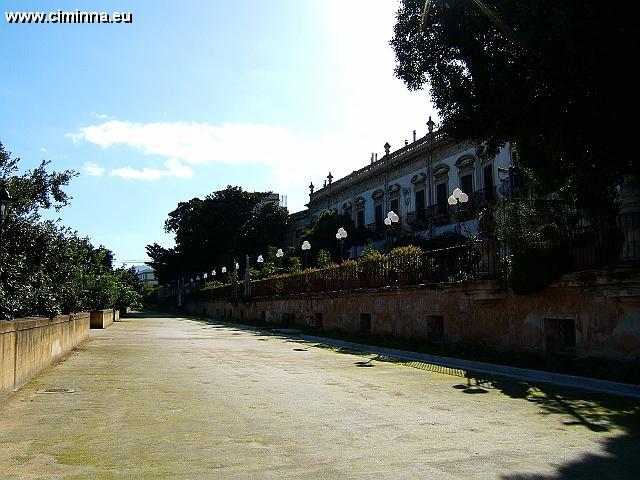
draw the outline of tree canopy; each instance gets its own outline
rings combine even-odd
[[[305,240],[310,242],[312,249],[312,254],[310,260],[310,264],[316,264],[317,256],[320,251],[328,252],[333,261],[340,261],[340,244],[335,236],[339,228],[343,228],[348,232],[348,236],[344,241],[343,254],[354,245],[361,245],[365,243],[368,231],[364,229],[357,229],[353,220],[348,213],[339,214],[332,210],[324,210],[303,232],[300,239],[300,244]],[[300,251],[299,244],[297,251]],[[311,258],[316,260],[311,262]]]
[[[110,250],[103,247],[94,247],[88,238],[79,238],[75,232],[57,222],[42,219],[40,213],[44,209],[65,207],[71,199],[63,190],[77,173],[73,171],[51,172],[47,171],[48,161],[44,161],[35,169],[19,173],[19,158],[13,158],[0,142],[0,184],[6,188],[13,200],[12,204],[7,207],[6,218],[0,218],[0,318],[30,315],[52,315],[79,311],[87,309],[110,308],[116,306],[138,306],[140,297],[141,285],[135,283],[125,271],[113,271],[113,256]]]
[[[637,170],[630,145],[633,112],[629,95],[633,92],[631,66],[638,50],[634,15],[628,15],[616,4],[607,4],[593,0],[556,2],[541,0],[429,0],[425,10],[425,0],[403,0],[397,14],[393,37],[390,43],[396,54],[396,74],[412,91],[428,85],[433,101],[441,116],[443,131],[455,140],[472,141],[484,146],[484,155],[491,156],[506,142],[513,142],[522,161],[540,186],[591,206],[610,201],[623,173]]]
[[[211,193],[203,199],[195,198],[185,202],[180,202],[175,210],[169,213],[165,225],[166,232],[175,234],[175,248],[165,248],[157,244],[146,246],[147,253],[152,260],[148,263],[155,271],[160,282],[165,283],[178,278],[187,278],[210,271],[217,266],[225,265],[229,268],[234,257],[241,265],[246,254],[255,258],[259,254],[265,254],[268,246],[280,243],[283,238],[288,216],[287,210],[267,200],[268,193],[255,193],[243,191],[240,187],[229,186],[225,189]]]

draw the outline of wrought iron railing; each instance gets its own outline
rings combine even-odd
[[[325,268],[252,281],[251,297],[265,297],[374,288],[399,287],[433,283],[452,283],[483,279],[497,279],[509,282],[509,265],[515,255],[522,254],[492,238],[465,239],[465,243],[457,246],[427,251],[420,254],[399,256],[387,255],[377,259],[355,261],[351,260]],[[640,216],[636,213],[611,218],[587,221],[578,220],[576,227],[567,226],[555,242],[544,247],[558,265],[552,265],[558,274],[603,268],[621,263],[638,263],[640,259]],[[201,300],[229,299],[242,297],[244,290],[241,280],[235,285],[226,285],[210,289],[205,289],[189,294]]]
[[[497,242],[493,240],[485,240],[454,247],[430,251],[420,255],[386,256],[378,259],[355,261],[347,261],[342,264],[315,270],[308,270],[297,274],[283,275],[261,280],[251,281],[251,297],[275,296],[374,288],[413,286],[427,283],[456,282],[475,279],[495,278],[500,276],[500,262],[498,256]],[[234,293],[232,284],[192,293],[200,300],[210,300],[241,297],[244,290],[240,281]]]

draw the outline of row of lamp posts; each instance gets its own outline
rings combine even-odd
[[[458,261],[461,270],[461,257],[460,253],[461,245],[461,213],[462,205],[469,201],[469,196],[459,188],[455,188],[448,200],[449,205],[458,207],[456,211],[458,223]],[[399,223],[399,216],[393,211],[389,211],[384,221],[384,225],[390,229],[392,247],[395,242],[395,229]],[[344,258],[344,242],[348,235],[346,230],[341,226],[335,236],[340,245],[340,258],[342,262]],[[247,264],[245,274],[245,295],[250,295],[250,288],[249,257],[247,254],[246,259]],[[310,242],[306,239],[301,246],[304,256],[304,268],[306,268],[308,263],[308,254],[311,248]],[[232,280],[234,291],[237,286],[237,274],[239,265],[234,258],[233,263],[234,268]],[[276,253],[276,257],[279,261],[283,258],[284,254],[283,250],[279,248]],[[261,267],[264,262],[264,255],[258,255],[257,262]],[[224,265],[220,272],[226,277],[227,269]],[[216,277],[217,272],[214,268],[211,273],[212,278]],[[205,272],[202,279],[206,280],[208,276]],[[200,276],[196,276],[196,281],[200,280]],[[2,205],[4,216],[4,201]],[[190,282],[193,283],[193,277]]]

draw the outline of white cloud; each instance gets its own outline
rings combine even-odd
[[[109,175],[116,176],[130,180],[136,179],[143,180],[157,180],[166,177],[190,178],[193,176],[193,172],[189,167],[182,164],[176,159],[172,159],[165,162],[165,169],[149,168],[137,169],[130,167],[125,167],[113,169],[109,172]]]
[[[95,163],[87,162],[85,162],[83,168],[85,173],[91,176],[100,176],[105,172],[104,168]]]
[[[102,119],[108,119],[109,117],[108,115],[104,114],[100,114],[92,111],[90,115],[95,118]]]
[[[40,152],[45,153],[47,153],[47,149],[43,147],[41,147],[40,150]]]
[[[372,152],[378,152],[382,156],[382,146],[387,140],[394,144],[392,150],[402,146],[401,141],[382,136],[376,136],[378,148],[371,148],[371,132],[349,134],[337,133],[310,136],[297,134],[286,128],[253,123],[224,123],[220,125],[191,122],[159,122],[143,123],[115,120],[105,122],[83,128],[77,133],[67,135],[77,143],[84,141],[106,148],[123,145],[142,151],[146,156],[165,158],[165,170],[150,166],[141,169],[128,166],[111,170],[108,175],[134,180],[156,180],[170,176],[187,179],[193,177],[193,172],[189,166],[208,164],[231,164],[264,165],[272,174],[251,185],[242,184],[247,189],[273,190],[289,196],[289,206],[292,211],[302,208],[308,199],[308,185],[311,180],[318,189],[329,172],[337,179],[368,164]]]

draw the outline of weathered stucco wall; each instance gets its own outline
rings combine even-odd
[[[103,329],[107,327],[113,323],[115,319],[115,310],[111,309],[106,309],[102,310],[90,311],[90,328],[95,329]]]
[[[320,328],[354,332],[363,331],[379,334],[481,344],[504,350],[518,350],[543,353],[574,353],[580,356],[597,356],[620,359],[640,359],[640,274],[627,271],[595,272],[567,275],[544,291],[527,295],[517,295],[493,281],[476,281],[452,286],[424,285],[412,288],[388,288],[315,294],[237,302],[187,302],[190,313],[209,315],[219,319],[256,319],[268,322],[311,325]]]
[[[9,321],[0,321],[0,394],[8,392],[22,385],[48,365],[60,358],[89,336],[90,322],[90,316],[87,312],[79,314],[58,316],[53,319],[43,318],[26,318]]]

